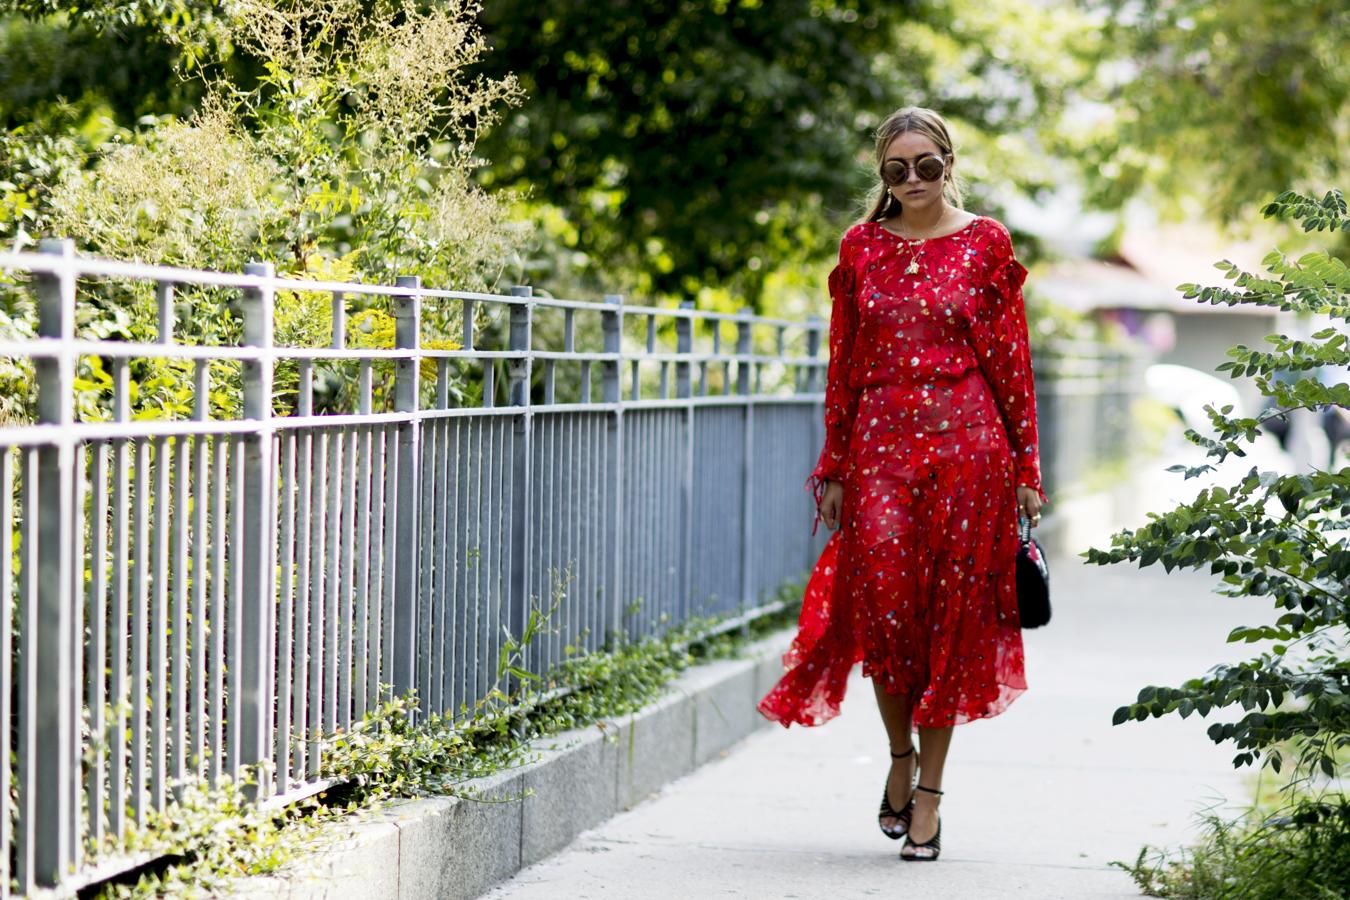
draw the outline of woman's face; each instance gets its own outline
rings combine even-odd
[[[909,166],[906,182],[896,185],[888,185],[888,189],[905,207],[918,211],[942,202],[942,189],[945,178],[932,182],[926,182],[920,179],[912,164],[925,154],[943,155],[941,149],[929,138],[915,132],[905,132],[895,137],[888,146],[882,161],[882,165],[891,160],[901,160]]]

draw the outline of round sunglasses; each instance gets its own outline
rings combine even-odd
[[[927,182],[933,182],[942,178],[946,170],[947,164],[943,158],[934,154],[927,154],[915,161],[914,166],[916,172],[921,180]],[[909,167],[905,162],[898,160],[889,160],[880,169],[880,176],[885,183],[892,187],[908,181]]]

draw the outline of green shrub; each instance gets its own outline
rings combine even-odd
[[[1236,720],[1211,723],[1207,732],[1212,741],[1235,746],[1234,766],[1260,764],[1287,777],[1293,792],[1275,817],[1255,809],[1233,824],[1211,817],[1204,842],[1179,858],[1148,865],[1143,851],[1131,870],[1143,888],[1181,897],[1340,897],[1350,895],[1350,815],[1338,786],[1350,744],[1350,549],[1346,534],[1346,515],[1350,510],[1350,467],[1285,475],[1252,467],[1229,485],[1205,488],[1192,500],[1164,513],[1149,513],[1149,524],[1113,534],[1111,549],[1090,548],[1084,555],[1097,565],[1132,560],[1143,566],[1204,568],[1221,579],[1220,594],[1238,598],[1267,598],[1273,612],[1264,622],[1232,629],[1229,642],[1272,642],[1250,660],[1217,666],[1177,687],[1145,685],[1134,701],[1114,710],[1114,725],[1168,715],[1207,717],[1214,710],[1241,708]],[[1303,339],[1268,335],[1269,350],[1234,347],[1218,370],[1253,379],[1272,407],[1256,417],[1229,417],[1233,407],[1207,408],[1214,435],[1210,437],[1188,428],[1185,436],[1218,462],[1246,455],[1242,445],[1255,439],[1263,421],[1295,410],[1350,406],[1350,384],[1324,385],[1308,373],[1323,367],[1350,366],[1350,273],[1343,261],[1321,250],[1290,259],[1276,250],[1263,259],[1269,275],[1246,274],[1226,260],[1216,264],[1234,288],[1181,285],[1185,297],[1212,304],[1251,304],[1328,317],[1333,323]],[[1350,230],[1343,194],[1331,190],[1319,201],[1286,191],[1262,209],[1266,216],[1302,220],[1304,230]],[[1170,467],[1190,478],[1218,468],[1208,464]]]

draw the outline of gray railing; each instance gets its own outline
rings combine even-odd
[[[284,802],[322,786],[322,736],[352,725],[387,692],[418,691],[423,709],[458,714],[492,687],[505,634],[519,635],[530,609],[560,598],[551,629],[530,644],[523,665],[537,672],[624,635],[635,639],[697,614],[747,617],[766,610],[775,587],[808,569],[823,537],[810,536],[810,496],[801,488],[821,441],[822,323],[625,304],[619,296],[588,302],[424,289],[414,277],[383,286],[286,279],[261,264],[236,275],[78,258],[67,242],[46,242],[37,254],[0,254],[11,297],[32,298],[35,336],[0,341],[0,360],[30,361],[37,386],[34,418],[0,428],[0,534],[12,535],[11,552],[0,554],[0,596],[11,598],[11,616],[0,616],[0,757],[0,822],[4,884],[24,894],[44,885],[79,885],[120,836],[172,801],[177,786],[194,779],[215,780],[261,763],[260,801]],[[87,337],[77,327],[89,296],[137,287],[154,295],[159,340],[147,344]],[[331,294],[331,347],[281,347],[274,342],[274,300],[292,290]],[[174,311],[204,291],[233,296],[239,341],[226,345],[181,340]],[[145,418],[149,380],[132,370],[158,360],[187,388],[189,412]],[[347,314],[357,308],[385,310],[396,321],[393,348],[350,346]],[[462,320],[462,347],[434,350],[421,342],[423,304],[434,304],[439,321]],[[353,408],[318,407],[317,375],[346,377]],[[532,332],[543,324],[562,348],[537,348]],[[87,416],[90,372],[107,374]],[[500,335],[504,348],[477,348],[479,331]],[[674,350],[658,347],[661,328],[673,324]],[[579,349],[579,329],[600,345]]]
[[[1037,347],[1035,358],[1042,474],[1047,489],[1060,489],[1077,483],[1102,463],[1131,459],[1136,449],[1131,404],[1141,393],[1148,356],[1131,346],[1111,346],[1083,340],[1054,340]]]

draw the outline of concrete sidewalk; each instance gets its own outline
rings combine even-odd
[[[878,832],[875,812],[888,763],[886,741],[869,682],[856,670],[840,717],[818,728],[775,729],[755,734],[715,760],[577,839],[561,853],[528,868],[484,895],[495,900],[537,898],[837,898],[883,896],[963,898],[1122,898],[1139,896],[1127,873],[1107,865],[1113,859],[1133,861],[1142,843],[1172,844],[1196,834],[1195,813],[1227,798],[1238,803],[1250,794],[1251,770],[1231,767],[1232,748],[1213,745],[1204,733],[1210,719],[1172,717],[1112,727],[1111,713],[1146,684],[1176,684],[1222,660],[1242,659],[1244,648],[1224,642],[1230,627],[1269,615],[1262,601],[1233,600],[1212,593],[1213,580],[1202,573],[1084,565],[1079,557],[1063,556],[1051,561],[1055,619],[1045,630],[1026,632],[1028,690],[1001,716],[957,727],[944,781],[942,858],[934,865],[899,861],[898,846]]]

